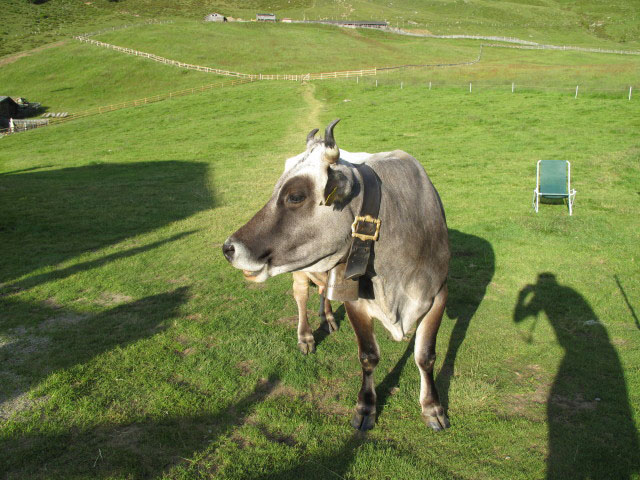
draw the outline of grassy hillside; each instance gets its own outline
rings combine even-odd
[[[422,63],[432,64],[470,61],[476,59],[480,51],[479,42],[404,37],[382,32],[338,29],[323,26],[240,24],[203,24],[192,20],[162,25],[143,25],[96,36],[101,40],[182,61],[248,73],[279,73],[294,74]],[[4,94],[23,97],[40,102],[51,111],[77,111],[216,82],[221,78],[211,74],[181,69],[70,40],[65,43],[30,54],[0,67],[0,82]],[[507,89],[514,81],[519,88],[526,86],[567,92],[580,84],[583,94],[589,91],[604,92],[611,89],[621,95],[640,78],[640,58],[634,56],[589,54],[578,52],[537,51],[484,48],[480,62],[467,66],[382,72],[377,78],[361,81],[400,85],[399,83],[464,85],[472,82],[478,88],[484,85],[499,85]]]
[[[92,47],[70,39],[67,43],[35,53],[4,66],[0,67],[0,83],[5,95],[25,97],[30,100],[40,102],[51,111],[63,111],[74,112],[97,106],[102,106],[219,81],[217,76],[195,71],[183,70],[153,62],[145,61],[109,50]]]
[[[471,42],[442,42],[420,38],[402,36],[378,31],[343,29],[321,25],[239,23],[235,24],[218,24],[183,21],[165,25],[149,25],[97,35],[96,39],[117,45],[124,46],[195,64],[210,66],[248,73],[301,73],[330,71],[389,66],[413,63],[463,62],[475,59],[478,54],[478,46]]]
[[[296,19],[341,18],[386,20],[395,25],[426,30],[435,33],[459,33],[515,36],[540,42],[556,42],[568,44],[614,46],[629,48],[640,48],[640,22],[638,16],[640,4],[638,0],[608,4],[593,0],[577,2],[558,0],[537,1],[475,0],[456,1],[436,0],[427,2],[416,0],[397,0],[391,3],[385,0],[267,0],[240,1],[222,0],[182,0],[178,2],[171,0],[95,0],[88,2],[73,0],[46,0],[35,4],[27,0],[6,0],[3,4],[3,26],[0,30],[0,56],[35,47],[64,37],[70,34],[91,31],[101,26],[135,22],[145,18],[184,18],[199,19],[214,11],[230,16],[253,19],[256,13],[266,11],[275,13],[281,18],[289,16]]]
[[[633,302],[640,292],[635,261],[638,242],[637,200],[640,116],[634,102],[539,93],[425,91],[425,87],[324,82],[313,85],[261,83],[174,100],[3,138],[0,153],[0,240],[5,247],[0,263],[0,393],[3,421],[0,427],[0,469],[9,478],[129,477],[324,478],[540,478],[547,473],[624,477],[640,470],[636,426],[640,420],[640,358],[635,347],[638,329]],[[226,236],[250,217],[268,197],[287,156],[301,152],[307,131],[337,117],[344,119],[335,132],[339,146],[353,151],[403,148],[421,160],[441,193],[447,212],[454,255],[450,279],[451,298],[438,340],[437,383],[452,420],[452,430],[434,435],[420,421],[417,401],[419,378],[405,343],[396,343],[377,327],[383,357],[376,373],[380,415],[375,429],[366,436],[354,436],[348,422],[360,379],[353,333],[337,302],[341,331],[320,341],[316,354],[304,357],[297,351],[289,275],[271,279],[263,286],[248,286],[223,258],[219,249]],[[530,210],[536,159],[565,157],[573,162],[573,185],[579,191],[573,218],[562,205],[545,205],[537,215]],[[543,310],[516,314],[521,296],[531,290]]]

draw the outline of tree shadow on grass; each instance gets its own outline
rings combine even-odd
[[[82,272],[101,267],[111,262],[134,256],[154,249],[175,241],[177,241],[196,232],[194,231],[179,233],[168,238],[139,247],[132,248],[122,251],[104,256],[94,260],[83,262],[64,268],[50,272],[31,276],[19,281],[4,286],[4,290],[19,291],[29,289],[44,283],[63,279]]]
[[[168,320],[177,316],[179,307],[187,301],[188,289],[183,287],[173,291],[118,305],[94,316],[68,309],[20,301],[1,301],[2,311],[0,322],[6,316],[29,316],[42,319],[36,326],[28,327],[20,326],[6,330],[0,345],[0,419],[10,417],[29,407],[29,403],[21,396],[54,373],[84,364],[102,353],[117,347],[124,347],[141,339],[148,338],[168,328]],[[127,299],[107,299],[108,302],[121,303]]]
[[[534,318],[528,341],[533,341],[533,330],[540,314],[545,314],[554,330],[558,342],[565,352],[547,398],[547,417],[549,433],[549,444],[547,462],[547,478],[552,479],[603,479],[607,478],[628,479],[640,472],[640,448],[627,391],[622,365],[605,327],[599,320],[587,301],[575,289],[559,284],[552,273],[540,273],[535,284],[526,286],[520,291],[513,314],[514,322],[519,323],[530,317]]]
[[[36,477],[53,478],[153,478],[179,464],[185,466],[188,472],[196,478],[214,478],[217,467],[204,462],[189,464],[187,459],[244,423],[254,410],[277,386],[279,382],[275,376],[266,380],[259,381],[251,393],[239,398],[236,402],[222,409],[191,416],[170,416],[117,425],[101,425],[81,430],[75,429],[62,433],[40,433],[37,429],[21,434],[0,438],[0,468],[6,472],[7,478],[31,478]]]
[[[0,257],[0,286],[44,267],[55,265],[87,252],[97,250],[158,228],[214,206],[214,193],[210,190],[206,165],[202,163],[176,161],[100,164],[81,167],[4,175],[0,176],[0,241],[3,253]]]

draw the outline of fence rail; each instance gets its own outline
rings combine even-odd
[[[568,46],[546,45],[541,44],[533,45],[517,45],[495,44],[483,44],[484,47],[494,47],[515,49],[538,50],[572,51],[592,53],[618,54],[621,55],[640,55],[640,51],[615,50],[595,48],[585,47]]]
[[[376,75],[376,68],[371,68],[356,70],[299,74],[251,74],[236,72],[171,60],[157,55],[128,48],[114,45],[89,38],[86,36],[75,36],[74,39],[97,46],[114,50],[126,54],[149,59],[160,63],[203,72],[212,73],[223,76],[228,76],[252,80],[279,80],[302,81],[335,78],[345,78],[360,76]]]
[[[212,89],[228,87],[250,83],[256,80],[248,79],[238,79],[234,80],[228,80],[172,92],[165,93],[119,103],[104,106],[100,106],[69,114],[65,117],[60,117],[48,118],[48,124],[34,126],[31,128],[39,128],[43,126],[60,124],[68,121],[128,108],[140,106],[170,99],[207,91]],[[0,129],[0,135],[6,135],[20,132],[16,130],[4,129]]]

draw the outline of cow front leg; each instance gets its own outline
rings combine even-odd
[[[323,328],[330,334],[338,330],[338,328],[332,309],[331,302],[325,297],[323,293],[320,293],[320,301],[319,316],[321,320],[321,328]]]
[[[309,280],[305,273],[301,272],[293,272],[293,295],[298,307],[298,324],[297,328],[298,344],[299,349],[304,354],[315,353],[315,341],[308,321],[307,308],[307,304],[309,293]]]
[[[351,423],[354,428],[364,431],[374,428],[376,413],[376,395],[373,374],[379,360],[379,349],[374,335],[372,317],[356,302],[346,302],[345,307],[349,320],[357,337],[359,358],[362,369],[362,384],[358,396],[356,410]]]
[[[450,424],[439,399],[433,376],[433,370],[436,357],[436,338],[445,307],[448,292],[446,283],[435,298],[430,310],[422,320],[416,332],[414,356],[421,376],[420,401],[423,419],[429,427],[436,431],[448,428]]]

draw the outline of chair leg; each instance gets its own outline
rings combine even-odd
[[[572,196],[571,193],[568,198],[569,214],[572,215],[573,204],[575,200],[575,192]]]

